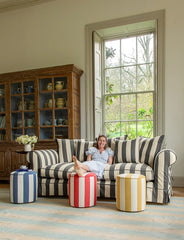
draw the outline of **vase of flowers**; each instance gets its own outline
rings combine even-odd
[[[20,144],[24,144],[24,151],[32,151],[30,150],[34,149],[35,143],[37,142],[38,138],[37,136],[22,135],[18,137],[17,137],[15,141]]]

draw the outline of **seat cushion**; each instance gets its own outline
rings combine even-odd
[[[39,175],[42,177],[47,178],[65,179],[69,179],[69,174],[73,172],[74,170],[74,163],[69,163],[63,162],[65,163],[60,163],[52,165],[48,165],[41,168],[40,169]]]
[[[105,170],[104,171],[104,179],[107,180],[116,180],[117,175],[124,173],[134,173],[143,175],[146,177],[146,181],[150,181],[154,180],[154,174],[153,169],[149,166],[148,165],[139,163],[140,164],[134,163],[117,163],[115,164],[106,166]]]
[[[152,169],[149,165],[138,163],[140,164],[132,163],[118,163],[111,165],[107,165],[104,171],[104,179],[107,180],[116,180],[117,175],[124,173],[132,173],[141,174],[145,176],[146,177],[146,181],[150,181],[154,180],[154,174]],[[71,163],[60,163],[52,165],[43,166],[40,170],[39,175],[44,178],[48,178],[65,179],[69,179],[69,174],[73,172],[74,170],[74,164],[73,162]]]

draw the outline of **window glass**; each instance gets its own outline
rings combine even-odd
[[[104,118],[105,132],[109,137],[127,134],[130,139],[140,135],[147,137],[153,136],[154,113],[153,109],[155,106],[153,95],[156,94],[154,84],[155,75],[154,71],[155,67],[154,50],[154,33],[144,33],[144,34],[131,37],[121,38],[114,40],[105,40],[104,42],[105,54],[103,67],[105,65],[104,72],[105,72],[104,83]]]
[[[120,40],[114,40],[110,41],[106,41],[105,44],[105,59],[106,59],[105,63],[105,67],[107,68],[109,67],[113,67],[120,66]]]

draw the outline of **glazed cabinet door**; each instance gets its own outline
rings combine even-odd
[[[11,83],[10,87],[11,95],[11,119],[11,139],[12,141],[16,140],[17,137],[23,134],[26,135],[35,135],[35,98],[34,85],[34,81],[17,81],[19,82],[15,82]]]
[[[53,77],[55,76],[51,77],[45,77],[39,78],[39,120],[40,128],[39,139],[42,140],[53,140],[56,138],[68,138],[68,108],[67,103],[68,99],[67,78],[66,76],[61,76]]]

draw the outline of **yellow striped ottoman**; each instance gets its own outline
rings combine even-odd
[[[145,210],[146,204],[146,183],[145,176],[138,174],[121,174],[117,176],[116,187],[116,203],[117,209],[121,210],[122,211],[136,212]]]

